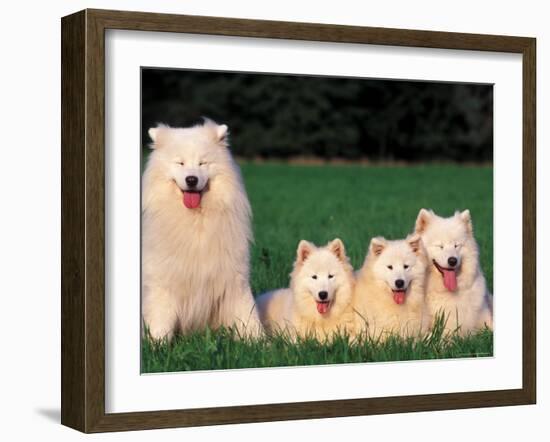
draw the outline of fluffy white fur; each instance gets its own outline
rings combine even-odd
[[[290,276],[290,288],[276,290],[262,295],[257,300],[261,321],[269,331],[280,330],[288,332],[291,337],[314,337],[320,340],[330,339],[333,334],[338,332],[351,334],[354,329],[354,315],[352,303],[354,280],[353,270],[346,255],[344,245],[340,239],[335,239],[323,247],[317,247],[312,243],[305,241],[300,242],[297,251],[297,255],[293,271]],[[328,309],[324,314],[318,311],[317,303],[323,301],[320,297],[320,292],[326,292],[325,302],[328,302]]]
[[[153,141],[151,153],[143,176],[142,213],[142,312],[144,321],[153,339],[171,338],[175,332],[185,333],[206,327],[235,326],[246,335],[256,335],[261,329],[249,284],[249,243],[251,239],[251,211],[239,170],[230,153],[227,141],[227,127],[205,119],[205,124],[187,128],[171,128],[163,125],[150,129],[149,134]],[[191,210],[183,204],[183,193],[189,190],[186,180],[190,175],[197,178],[196,190],[200,190],[200,206]]]
[[[391,333],[404,337],[417,336],[427,330],[430,325],[430,320],[424,300],[427,265],[427,258],[425,250],[419,235],[412,235],[404,240],[387,240],[381,237],[372,238],[366,259],[357,276],[354,299],[357,313],[356,324],[358,333],[366,333],[373,338],[385,340]],[[397,303],[395,299],[399,299],[401,303]],[[403,284],[399,288],[396,284]]]
[[[446,332],[452,332],[456,330],[462,335],[483,328],[485,324],[491,328],[493,323],[492,314],[492,296],[488,292],[485,279],[479,264],[478,246],[474,237],[470,211],[456,212],[453,217],[443,218],[437,215],[432,210],[421,209],[416,220],[415,232],[421,235],[426,248],[430,265],[428,275],[426,299],[430,312],[434,318],[437,313],[442,312],[447,316]],[[448,262],[449,258],[456,258],[456,290],[451,291],[444,285],[442,273],[436,266],[449,267]]]

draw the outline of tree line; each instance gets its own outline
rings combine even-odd
[[[271,158],[310,157],[381,160],[386,161],[433,161],[482,162],[491,161],[493,156],[493,90],[491,85],[308,76],[193,71],[189,70],[142,69],[142,139],[145,146],[148,142],[147,129],[159,122],[177,126],[184,126],[196,123],[203,115],[230,126],[232,151],[237,155],[248,158]]]

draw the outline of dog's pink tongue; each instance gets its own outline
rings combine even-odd
[[[329,304],[328,302],[326,303],[317,302],[317,309],[320,314],[325,314],[328,312],[329,308]]]
[[[443,281],[444,285],[449,291],[454,292],[457,288],[456,270],[448,270],[444,269],[442,270],[443,276]]]
[[[394,291],[393,294],[393,298],[395,303],[399,305],[403,304],[405,301],[405,292],[401,291]]]
[[[187,192],[183,192],[183,202],[185,206],[186,207],[190,209],[194,209],[200,206],[201,196],[202,195],[198,192],[189,192],[185,191]]]

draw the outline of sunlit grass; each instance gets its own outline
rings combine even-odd
[[[149,373],[176,371],[252,368],[381,362],[493,356],[493,334],[488,328],[462,338],[459,334],[443,335],[443,322],[437,321],[432,332],[420,337],[402,338],[393,334],[383,339],[378,336],[370,336],[362,334],[354,338],[342,334],[336,335],[325,342],[321,342],[311,337],[291,339],[288,333],[280,332],[257,339],[244,338],[232,329],[206,330],[174,338],[171,342],[157,342],[144,338],[142,345],[142,372]]]

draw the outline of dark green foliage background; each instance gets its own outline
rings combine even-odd
[[[493,90],[491,85],[380,80],[284,75],[212,72],[143,68],[142,74],[142,139],[145,146],[148,142],[147,129],[160,122],[176,126],[187,126],[198,122],[202,116],[207,116],[219,122],[229,124],[234,154],[243,157],[285,158],[298,156],[376,160],[486,162],[492,160]]]

